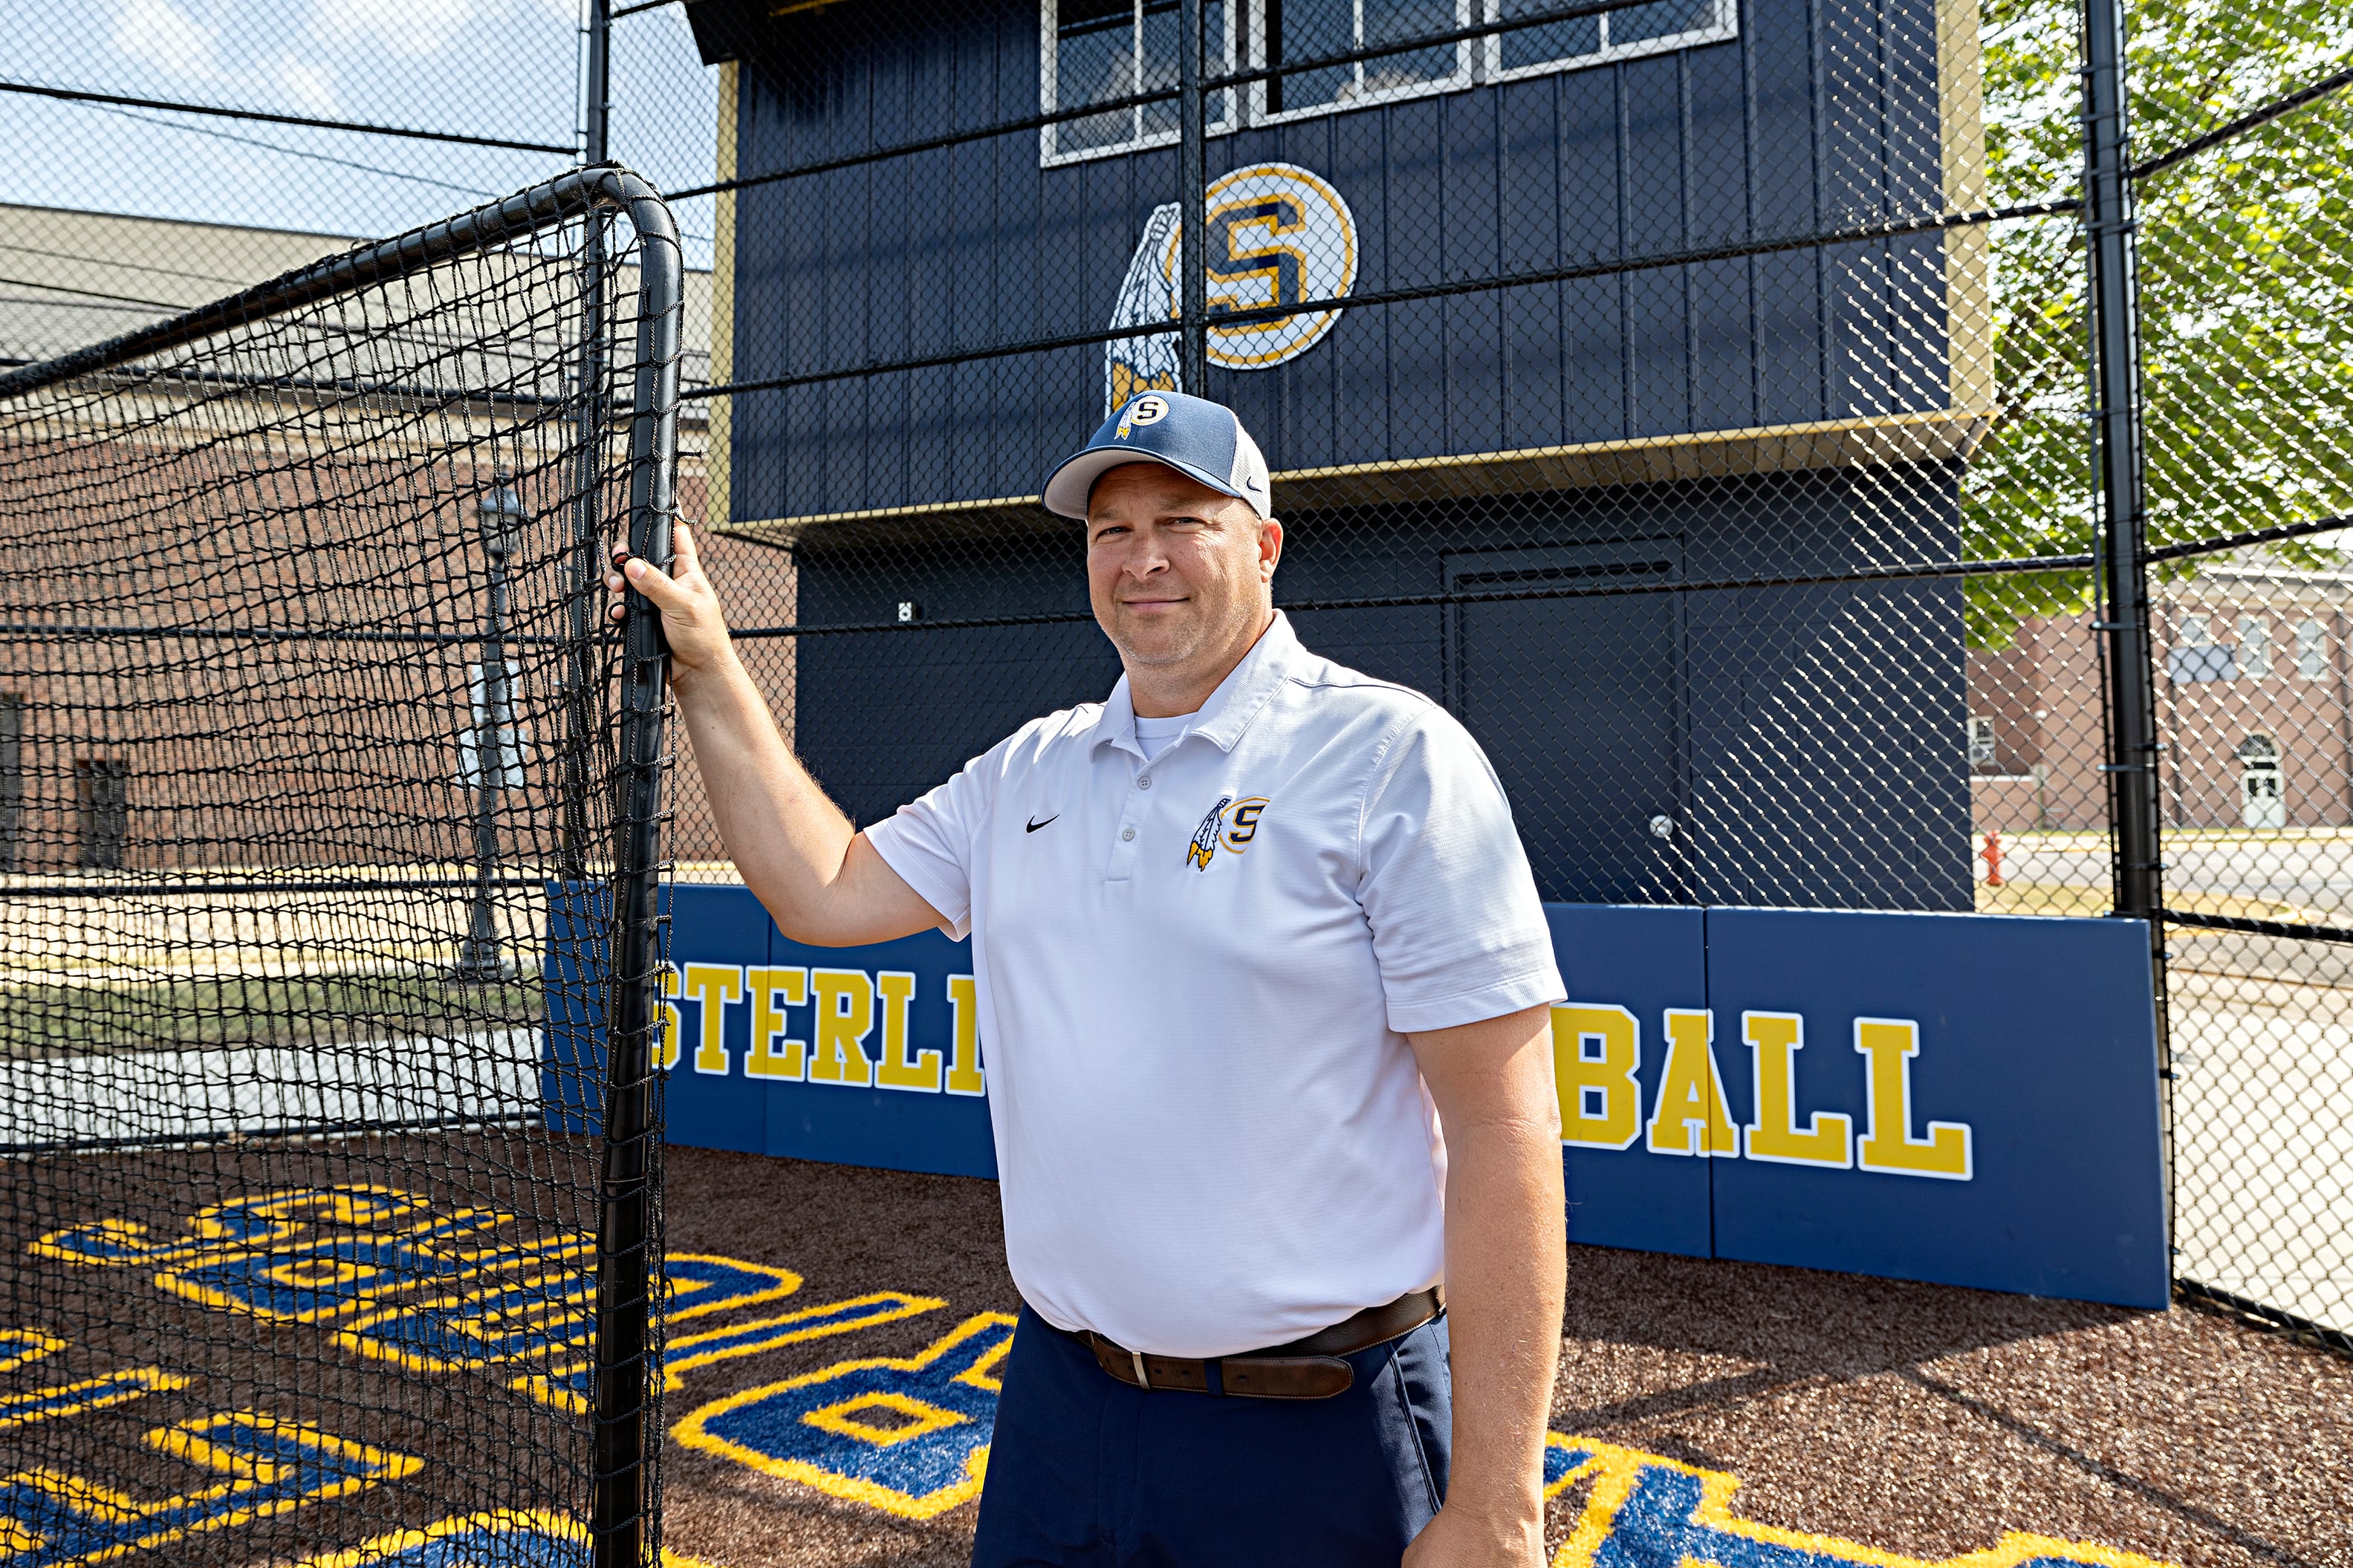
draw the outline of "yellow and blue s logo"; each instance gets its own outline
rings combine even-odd
[[[1198,871],[1207,869],[1219,847],[1238,856],[1245,852],[1254,841],[1260,830],[1261,816],[1271,803],[1267,797],[1247,797],[1240,800],[1223,795],[1205,816],[1187,848],[1187,862]]]

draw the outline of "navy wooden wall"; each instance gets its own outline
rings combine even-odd
[[[1308,646],[1444,700],[1472,727],[1504,777],[1546,898],[1565,900],[1965,909],[1971,904],[1961,600],[1953,582],[1672,592],[1682,584],[1957,558],[1960,538],[1957,468],[1927,461],[1294,512],[1279,600],[1437,595],[1515,574],[1645,573],[1661,593],[1299,613]],[[1302,163],[1338,187],[1360,227],[1359,293],[1836,232],[1944,210],[1934,0],[1744,0],[1735,40],[1213,138],[1210,173],[1269,159]],[[1918,414],[1950,405],[1944,243],[1934,236],[1795,249],[1349,310],[1317,347],[1273,372],[1211,374],[1207,392],[1237,406],[1278,470]],[[1176,193],[1173,148],[1041,168],[1034,131],[744,191],[736,205],[735,380],[793,375],[1102,329],[1147,214]],[[795,742],[821,781],[861,823],[889,813],[1034,715],[1107,693],[1119,666],[1086,613],[1079,532],[907,520],[881,544],[820,525],[797,536],[797,621],[805,627],[884,623],[909,599],[932,621],[1067,615],[1060,623],[805,634],[797,641]],[[739,523],[1027,495],[1101,417],[1101,348],[1088,345],[736,397],[731,512]],[[1039,25],[1035,0],[979,0],[951,14],[881,0],[781,22],[778,48],[739,72],[737,172],[747,174],[1036,112]]]
[[[1851,229],[1944,210],[1934,0],[1744,0],[1735,40],[1213,138],[1210,173],[1270,158],[1302,163],[1335,184],[1359,223],[1359,293]],[[1949,400],[1943,240],[1933,235],[1767,254],[1350,310],[1322,344],[1272,372],[1212,373],[1207,391],[1240,408],[1278,470],[1876,416],[1945,407]],[[733,377],[749,382],[1102,329],[1147,213],[1176,195],[1173,148],[1040,168],[1035,131],[747,190],[738,196]],[[1087,346],[740,396],[734,418],[733,514],[747,521],[1023,494],[1101,416],[1100,349]],[[735,168],[746,174],[1036,112],[1039,26],[1036,0],[982,0],[952,12],[880,0],[781,22],[778,46],[741,70]]]
[[[1490,606],[1419,605],[1296,612],[1293,626],[1312,649],[1442,700],[1468,723],[1503,777],[1545,897],[1554,900],[1965,910],[1971,907],[1961,595],[1955,582],[1617,594]],[[1061,624],[895,628],[799,639],[794,745],[822,784],[861,825],[886,816],[1040,712],[1103,698],[1120,674],[1116,655],[1086,615],[1082,542],[1075,523],[1058,536],[797,552],[803,624],[875,626],[910,598],[937,621],[1071,615]],[[1276,586],[1279,602],[1434,595],[1472,563],[1602,565],[1593,577],[1660,563],[1658,586],[1837,572],[1957,552],[1960,525],[1954,473],[1947,467],[1779,475],[1701,486],[1630,486],[1555,492],[1505,510],[1483,500],[1319,512],[1292,521]],[[1649,830],[1660,814],[1675,825],[1666,839]]]

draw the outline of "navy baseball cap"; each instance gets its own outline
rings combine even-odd
[[[1047,478],[1042,500],[1049,511],[1083,520],[1093,482],[1111,468],[1139,461],[1157,462],[1250,505],[1261,519],[1271,518],[1269,471],[1263,454],[1230,409],[1205,399],[1176,392],[1148,392],[1131,398],[1098,428],[1086,446],[1059,465]]]

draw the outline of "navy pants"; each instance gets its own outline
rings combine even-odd
[[[1356,1373],[1351,1388],[1329,1400],[1286,1401],[1134,1388],[1106,1374],[1085,1345],[1023,1309],[1003,1376],[973,1557],[974,1568],[1232,1568],[1250,1563],[1315,1564],[1319,1568],[1396,1568],[1407,1545],[1436,1512],[1445,1495],[1451,1438],[1447,1327],[1443,1316],[1403,1337],[1346,1357]]]

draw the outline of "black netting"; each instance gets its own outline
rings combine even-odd
[[[645,1304],[659,1270],[658,1086],[645,1066],[661,711],[625,702],[624,642],[602,626],[601,558],[623,536],[658,550],[670,500],[678,267],[666,214],[642,187],[611,175],[566,181],[249,291],[137,339],[0,379],[0,479],[16,521],[16,550],[0,573],[0,753],[7,972],[0,980],[0,1140],[9,1197],[0,1226],[0,1416],[11,1458],[0,1492],[8,1549],[37,1563],[90,1561],[147,1546],[178,1562],[288,1561],[479,1511],[531,1514],[555,1542],[628,1527],[644,1508]]]

